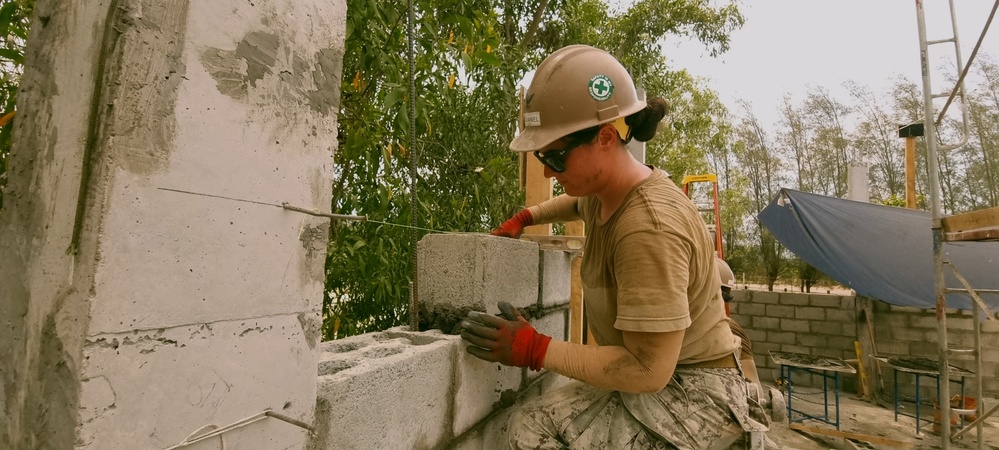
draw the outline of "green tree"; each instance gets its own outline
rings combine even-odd
[[[331,229],[324,304],[324,338],[329,339],[386,328],[406,322],[412,274],[412,240],[426,233],[395,225],[408,225],[413,217],[411,185],[416,184],[417,226],[424,229],[484,232],[503,221],[523,205],[523,196],[518,190],[518,158],[506,149],[515,132],[518,108],[517,85],[548,53],[567,44],[584,43],[607,49],[619,57],[651,95],[673,99],[704,94],[688,75],[669,71],[661,48],[667,36],[697,37],[713,54],[729,48],[729,33],[743,23],[734,3],[715,7],[698,0],[639,0],[621,14],[613,14],[604,2],[589,0],[551,2],[415,0],[415,92],[410,92],[407,35],[407,2],[348,1],[346,39],[339,122],[339,148],[335,156],[333,211],[368,215],[373,222],[337,222]],[[719,107],[717,99],[690,102],[700,108]],[[416,100],[416,116],[410,118],[409,100]],[[410,132],[416,137],[416,145],[409,145]],[[673,162],[673,154],[662,158]]]
[[[3,191],[6,185],[7,162],[11,147],[11,134],[13,127],[13,113],[16,109],[16,96],[20,82],[24,60],[24,47],[28,32],[34,0],[0,0],[0,212],[3,208]]]
[[[850,96],[855,103],[853,110],[858,113],[858,122],[855,126],[852,140],[859,152],[872,162],[871,185],[872,194],[875,198],[904,197],[905,191],[904,142],[897,137],[898,126],[901,122],[897,116],[889,112],[880,99],[869,87],[856,82],[851,81],[846,83]]]
[[[814,192],[843,198],[847,192],[847,175],[849,164],[858,158],[848,138],[845,123],[848,118],[849,108],[834,97],[828,89],[820,86],[814,86],[809,89],[803,108],[803,114],[808,119],[812,134],[812,146],[820,168],[825,166],[826,170],[818,172],[819,179]]]
[[[999,66],[994,59],[987,56],[980,56],[975,67],[985,81],[981,86],[971,91],[969,101],[969,127],[970,141],[966,148],[968,155],[967,181],[969,194],[968,209],[976,209],[999,206]]]
[[[781,186],[785,181],[785,170],[784,165],[775,149],[771,137],[752,111],[752,107],[748,102],[742,101],[743,117],[735,131],[737,140],[735,150],[738,160],[746,175],[749,183],[751,211],[754,217],[760,213],[778,193]],[[774,285],[783,272],[786,265],[785,249],[761,222],[755,221],[751,229],[758,246],[759,263],[766,278],[768,289],[772,291]]]

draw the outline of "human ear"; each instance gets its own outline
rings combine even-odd
[[[617,131],[612,124],[605,124],[601,126],[595,141],[603,147],[612,146],[616,147],[620,140]]]

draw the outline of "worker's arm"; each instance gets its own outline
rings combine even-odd
[[[672,376],[678,357],[684,334],[684,330],[658,333],[642,332],[623,332],[624,346],[588,346],[553,340],[549,337],[538,333],[519,313],[507,304],[500,307],[512,311],[513,320],[476,312],[469,313],[471,319],[463,324],[462,338],[472,344],[465,350],[481,359],[519,367],[529,367],[538,371],[541,367],[601,388],[636,393],[656,392],[664,388]]]
[[[554,198],[522,210],[499,226],[491,231],[491,235],[515,238],[519,238],[527,226],[560,222],[567,222],[580,219],[577,207],[578,198],[563,195]]]
[[[673,375],[684,335],[684,330],[658,333],[623,332],[624,346],[590,346],[560,341],[551,341],[542,367],[549,370],[600,388],[635,393],[646,393],[657,392],[663,389]]]
[[[729,323],[733,334],[741,340],[740,363],[745,376],[748,380],[757,384],[761,385],[757,369],[754,358],[751,341],[743,328],[736,322],[729,317]]]
[[[576,221],[581,219],[578,209],[578,198],[563,194],[527,208],[532,214],[535,224],[560,223]]]

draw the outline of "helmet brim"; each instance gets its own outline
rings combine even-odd
[[[557,136],[549,130],[548,133],[544,130],[532,127],[528,127],[517,135],[511,142],[509,146],[510,150],[517,152],[529,152],[541,149],[564,136]]]

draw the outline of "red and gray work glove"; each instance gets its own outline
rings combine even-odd
[[[469,320],[464,320],[461,337],[471,345],[466,348],[467,352],[481,359],[492,362],[498,362],[504,365],[530,368],[536,371],[541,370],[547,349],[552,338],[537,332],[521,314],[507,302],[500,302],[499,307],[506,319],[476,311],[469,312]]]
[[[534,224],[534,217],[528,209],[523,209],[523,210],[499,226],[499,227],[492,230],[491,234],[495,236],[502,236],[516,239],[520,237],[525,227],[530,226]]]

